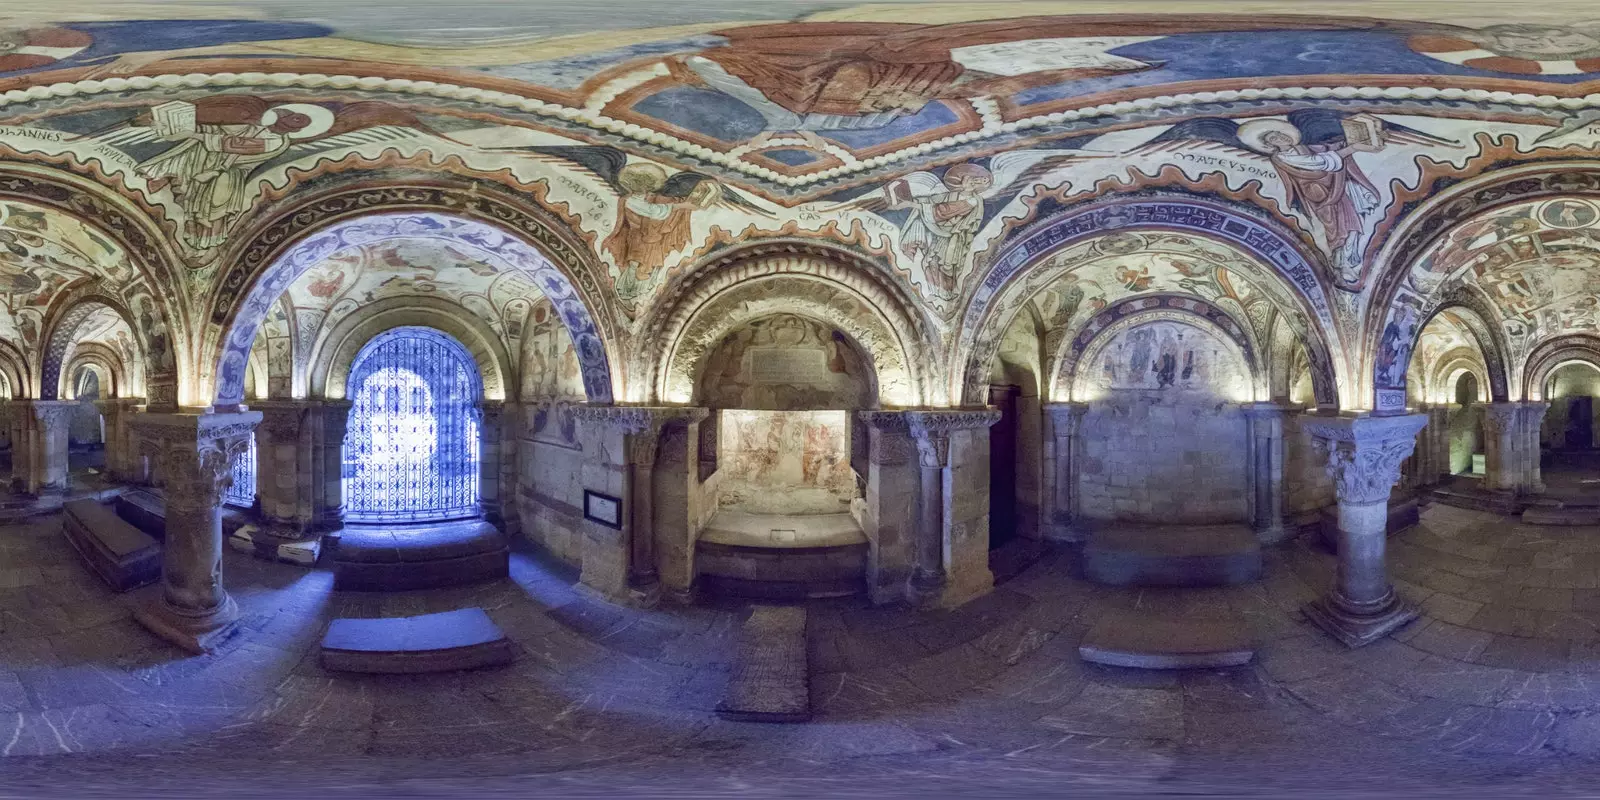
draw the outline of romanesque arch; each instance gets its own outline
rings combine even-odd
[[[592,255],[552,214],[524,203],[500,189],[471,185],[396,185],[347,187],[287,207],[250,232],[218,282],[209,317],[220,335],[213,346],[215,395],[218,407],[236,407],[242,398],[245,368],[258,329],[272,304],[295,279],[323,260],[350,247],[392,236],[431,238],[470,246],[502,267],[527,273],[552,301],[576,346],[589,402],[606,404],[612,402],[614,378],[608,352],[613,349],[610,310],[603,298]]]
[[[1485,348],[1486,359],[1501,353],[1500,376],[1490,363],[1491,386],[1498,376],[1504,383],[1500,397],[1511,397],[1511,386],[1528,386],[1522,372],[1523,359],[1495,308],[1496,301],[1477,290],[1469,268],[1481,255],[1483,238],[1499,239],[1493,228],[1497,217],[1523,209],[1535,209],[1560,198],[1600,200],[1600,164],[1590,161],[1536,163],[1497,170],[1438,193],[1411,213],[1391,235],[1378,255],[1377,277],[1363,332],[1363,357],[1370,361],[1356,373],[1358,379],[1369,380],[1375,411],[1396,412],[1405,408],[1405,379],[1422,324],[1442,308],[1458,304],[1472,308],[1490,331],[1499,349]]]
[[[953,390],[963,405],[982,404],[982,388],[1003,334],[1023,306],[1040,291],[1077,266],[1057,257],[1077,245],[1098,239],[1115,246],[1108,252],[1115,255],[1122,239],[1148,232],[1179,235],[1231,249],[1256,267],[1263,285],[1269,280],[1280,285],[1284,309],[1299,317],[1299,332],[1308,356],[1318,405],[1336,408],[1340,403],[1337,377],[1344,367],[1331,354],[1341,351],[1328,288],[1315,262],[1303,252],[1294,237],[1256,215],[1217,201],[1165,195],[1132,195],[1090,203],[1040,221],[1013,235],[996,257],[972,297],[962,317],[956,355],[962,381]],[[1059,376],[1059,365],[1048,371]]]
[[[1522,394],[1525,399],[1543,401],[1546,384],[1551,375],[1560,367],[1573,362],[1584,362],[1600,368],[1600,335],[1588,332],[1583,332],[1554,337],[1543,342],[1531,351],[1523,371]]]
[[[56,399],[66,397],[63,388],[73,373],[68,364],[69,357],[76,361],[76,353],[83,345],[81,338],[85,323],[93,317],[108,312],[115,315],[134,333],[141,352],[135,352],[133,363],[123,364],[121,357],[107,347],[107,352],[122,368],[117,371],[122,379],[118,384],[120,391],[136,395],[141,393],[136,381],[140,373],[150,369],[144,343],[137,334],[142,328],[121,300],[92,288],[86,291],[74,292],[65,297],[49,324],[41,370],[41,399]]]
[[[366,343],[386,330],[412,326],[432,328],[446,333],[466,348],[477,364],[484,398],[491,401],[513,399],[517,383],[511,359],[504,346],[485,324],[465,309],[442,299],[406,297],[380,301],[344,319],[320,337],[310,357],[310,388],[312,397],[342,399],[353,363]]]
[[[649,376],[648,397],[656,402],[687,403],[693,394],[696,367],[703,355],[729,332],[754,319],[778,313],[796,314],[836,328],[851,338],[870,358],[878,382],[880,406],[913,407],[931,402],[928,393],[935,375],[937,347],[929,335],[930,326],[898,286],[859,256],[833,248],[793,245],[764,245],[742,249],[697,267],[671,288],[642,327],[638,374]]]
[[[121,398],[131,396],[135,390],[128,377],[128,371],[121,358],[112,348],[97,342],[82,343],[74,348],[71,357],[62,371],[63,391],[60,397],[64,399],[75,399],[76,387],[68,387],[67,383],[73,380],[83,367],[90,367],[100,372],[101,390],[101,399]]]
[[[1099,348],[1120,332],[1152,321],[1169,320],[1223,333],[1236,349],[1235,354],[1249,372],[1250,390],[1260,396],[1268,390],[1268,377],[1259,352],[1252,343],[1244,325],[1216,306],[1193,297],[1178,295],[1145,295],[1125,299],[1107,308],[1096,316],[1066,343],[1056,362],[1058,366],[1054,378],[1055,386],[1077,399],[1083,388],[1080,383]]]

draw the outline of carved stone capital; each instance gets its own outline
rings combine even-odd
[[[697,422],[705,418],[709,413],[708,409],[688,406],[606,406],[579,404],[571,406],[573,417],[579,421],[616,429],[627,434],[634,434],[673,421]]]
[[[109,419],[121,414],[134,413],[142,401],[132,398],[118,398],[105,400],[95,401],[95,405],[101,414]]]
[[[1305,426],[1328,459],[1326,468],[1335,485],[1337,499],[1340,503],[1363,504],[1387,502],[1392,488],[1399,479],[1401,463],[1413,452],[1417,434],[1427,422],[1426,414],[1392,416],[1342,417],[1308,417]]]
[[[954,431],[987,428],[996,423],[1000,419],[1001,411],[994,409],[952,410],[921,410],[904,412],[908,431],[916,443],[921,466],[932,468],[941,468],[949,465],[950,434]]]
[[[262,413],[261,428],[274,443],[289,443],[297,440],[311,408],[307,403],[292,401],[265,401],[252,405],[252,409]]]
[[[1052,403],[1043,406],[1045,412],[1049,415],[1054,426],[1054,433],[1057,438],[1076,436],[1081,426],[1081,422],[1089,407],[1087,403]]]
[[[232,482],[231,464],[234,457],[248,448],[250,435],[263,417],[259,411],[213,414],[140,414],[133,421],[133,427],[141,452],[154,458],[165,484],[170,505],[216,506]]]
[[[1521,404],[1509,402],[1496,402],[1483,405],[1483,420],[1486,434],[1492,436],[1513,433],[1523,413]]]
[[[14,412],[29,414],[40,430],[47,432],[63,428],[69,424],[79,405],[78,401],[54,400],[32,400],[28,401],[18,401],[13,407]]]

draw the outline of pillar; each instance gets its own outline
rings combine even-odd
[[[310,532],[324,534],[341,530],[344,526],[345,500],[343,492],[343,450],[352,404],[349,400],[322,400],[309,403],[306,421],[308,428],[302,439],[305,443],[305,456],[301,464],[308,474],[308,479],[302,484],[307,490],[307,513]]]
[[[1079,512],[1076,486],[1078,463],[1079,427],[1089,405],[1082,403],[1062,403],[1045,405],[1051,428],[1050,448],[1046,455],[1051,464],[1052,486],[1049,509],[1045,526],[1046,538],[1069,542],[1082,542],[1085,536],[1078,521]]]
[[[620,531],[589,521],[587,525],[580,582],[604,597],[647,608],[658,604],[662,590],[657,560],[654,501],[656,452],[663,426],[701,421],[707,414],[706,409],[689,407],[577,406],[573,415],[601,436],[599,451],[605,468],[619,474],[623,525]],[[585,474],[585,488],[592,489],[593,478]],[[601,481],[603,491],[616,485],[609,481]]]
[[[304,535],[311,518],[309,502],[305,502],[310,484],[302,439],[312,404],[305,401],[269,400],[252,403],[252,409],[263,413],[262,421],[256,432],[258,461],[257,492],[261,518],[261,528],[264,533],[281,539],[297,539]]]
[[[1540,427],[1549,403],[1537,402],[1500,402],[1487,404],[1484,408],[1483,424],[1486,441],[1486,466],[1485,487],[1492,491],[1510,495],[1520,495],[1543,491],[1540,463]]]
[[[869,600],[876,605],[906,603],[907,588],[916,566],[915,548],[920,527],[917,521],[920,478],[920,457],[909,430],[908,411],[860,411],[859,416],[868,439],[866,480],[860,526],[870,542],[866,578]]]
[[[137,447],[132,438],[131,419],[136,412],[139,401],[132,399],[109,399],[95,402],[104,423],[104,463],[106,475],[113,480],[124,483],[142,482],[142,476],[138,468],[142,460],[138,456]]]
[[[250,434],[262,418],[260,411],[211,414],[141,414],[133,423],[142,450],[151,455],[166,487],[166,533],[163,544],[162,577],[159,595],[134,609],[135,618],[152,632],[195,654],[208,653],[231,634],[238,621],[238,608],[223,586],[220,501],[232,479],[231,464],[233,457],[247,448]]]
[[[988,567],[989,469],[988,428],[1000,419],[998,409],[976,410],[922,410],[906,412],[908,430],[917,448],[919,479],[913,553],[916,562],[907,588],[907,599],[919,606],[954,607],[990,591],[994,578]]]
[[[1259,541],[1265,544],[1280,543],[1286,536],[1283,509],[1284,442],[1283,437],[1283,408],[1275,403],[1250,403],[1243,406],[1249,426],[1249,451],[1252,527]]]
[[[46,400],[15,401],[11,404],[12,474],[12,491],[35,496],[64,492],[69,483],[68,438],[71,418],[78,405],[76,401]]]
[[[1327,458],[1327,470],[1334,483],[1338,512],[1337,567],[1335,582],[1327,594],[1303,607],[1306,617],[1350,648],[1361,646],[1383,637],[1414,619],[1418,611],[1394,591],[1386,567],[1388,503],[1391,489],[1399,479],[1401,463],[1413,452],[1418,434],[1428,419],[1422,414],[1394,416],[1308,417],[1305,424]]]
[[[498,527],[503,527],[504,517],[502,512],[500,485],[506,403],[502,401],[484,401],[480,403],[479,504],[485,519]]]
[[[501,404],[498,429],[498,473],[492,477],[497,491],[496,508],[499,518],[494,521],[508,535],[514,536],[520,533],[521,515],[518,510],[517,472],[520,456],[520,442],[524,430],[526,418],[521,404],[507,401]]]

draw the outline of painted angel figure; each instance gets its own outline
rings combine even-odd
[[[1191,148],[1225,151],[1236,157],[1255,159],[1266,157],[1283,185],[1288,206],[1310,217],[1321,229],[1329,257],[1341,285],[1352,286],[1360,282],[1368,217],[1379,212],[1383,201],[1377,186],[1367,177],[1355,159],[1356,153],[1377,152],[1392,142],[1423,145],[1460,146],[1456,142],[1388,122],[1367,114],[1351,114],[1321,109],[1308,109],[1289,113],[1286,119],[1260,118],[1239,123],[1223,118],[1202,118],[1179,123],[1140,147],[1150,153]]]
[[[169,188],[186,214],[182,239],[193,249],[203,251],[222,245],[234,223],[248,211],[254,199],[254,174],[265,165],[283,156],[296,157],[339,147],[405,138],[420,132],[449,140],[405,110],[376,100],[345,104],[272,103],[251,95],[219,95],[190,102],[177,100],[158,105],[127,122],[84,136],[118,149],[138,147],[154,142],[176,143],[140,161],[134,171],[147,179],[149,192]]]
[[[1085,158],[1104,157],[1111,154],[1067,148],[1054,150],[1036,149],[999,154],[990,158],[987,166],[972,162],[950,166],[942,176],[921,170],[886,183],[880,191],[816,210],[822,212],[856,207],[875,212],[904,210],[911,213],[901,225],[899,251],[922,267],[931,295],[944,300],[954,299],[972,256],[972,246],[982,226],[1004,204],[1043,179],[1050,171]]]

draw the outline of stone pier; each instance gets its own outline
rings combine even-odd
[[[263,416],[257,411],[212,414],[141,414],[132,423],[142,451],[151,457],[167,491],[166,521],[160,593],[135,608],[135,618],[152,632],[197,655],[208,652],[233,631],[238,617],[237,607],[223,586],[220,506],[232,478],[231,459],[246,449],[252,432]]]
[[[1079,428],[1088,405],[1084,403],[1048,404],[1044,407],[1049,419],[1050,433],[1044,455],[1052,480],[1050,503],[1043,527],[1045,538],[1068,542],[1080,542],[1084,540],[1084,532],[1080,521],[1076,486],[1079,452]]]

